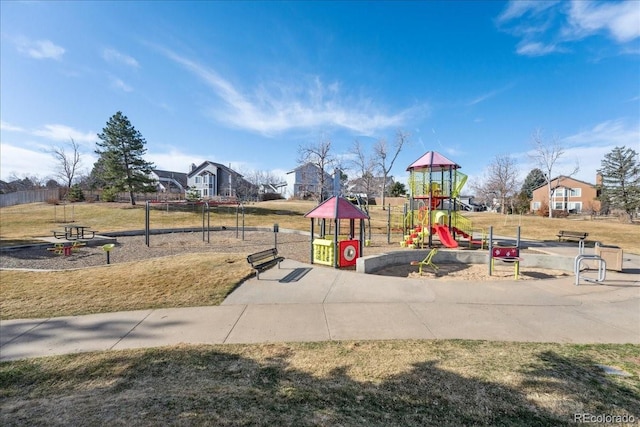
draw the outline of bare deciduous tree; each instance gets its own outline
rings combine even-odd
[[[308,163],[310,163],[316,166],[318,176],[317,176],[315,181],[318,185],[317,198],[319,202],[322,202],[325,198],[328,185],[326,173],[326,169],[335,163],[335,160],[331,154],[331,141],[327,136],[323,135],[317,143],[305,145],[299,147],[299,154],[298,163],[302,165]]]
[[[487,169],[486,175],[478,189],[486,198],[492,195],[500,201],[502,213],[507,213],[507,201],[512,202],[512,198],[517,194],[518,182],[518,175],[519,173],[517,165],[514,159],[508,155],[497,155]]]
[[[74,179],[78,171],[81,162],[79,150],[79,145],[70,137],[71,141],[70,145],[71,147],[71,152],[67,153],[64,146],[55,146],[50,149],[50,152],[57,163],[57,171],[56,175],[62,180],[67,188],[71,188]]]
[[[375,176],[376,162],[371,156],[367,156],[361,143],[356,139],[350,152],[354,155],[354,159],[351,162],[358,174],[357,179],[359,179],[364,190],[366,199],[368,202],[369,197],[373,190],[375,185]]]
[[[557,162],[565,153],[564,148],[557,137],[553,137],[550,141],[544,141],[541,129],[537,129],[532,136],[532,140],[534,147],[534,151],[531,157],[536,163],[539,168],[544,172],[548,193],[549,218],[553,217],[552,195],[555,188],[552,188],[552,183],[554,179],[552,173]],[[576,174],[579,170],[579,166],[577,163],[574,169],[571,173],[564,175],[569,177]],[[559,174],[556,187],[560,186],[561,178]]]
[[[386,139],[380,139],[374,146],[374,152],[376,157],[377,165],[382,173],[383,177],[382,190],[382,207],[384,210],[387,178],[398,156],[404,145],[408,142],[409,134],[399,129],[396,134],[396,138],[392,148],[396,151],[392,155]]]

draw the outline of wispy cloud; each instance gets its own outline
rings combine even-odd
[[[342,93],[340,84],[336,82],[326,84],[318,77],[309,79],[302,85],[297,86],[289,83],[276,82],[259,86],[251,93],[244,93],[211,68],[166,49],[158,48],[171,60],[179,64],[202,80],[224,102],[222,107],[212,107],[209,113],[217,120],[232,126],[269,136],[294,129],[311,129],[329,127],[340,127],[362,135],[370,135],[379,130],[398,127],[404,124],[409,117],[420,111],[428,110],[426,106],[413,107],[393,113],[389,113],[374,107],[375,103],[372,99],[360,98],[354,99]]]
[[[24,37],[19,37],[14,39],[14,43],[18,51],[25,55],[35,59],[48,59],[61,60],[64,53],[65,53],[65,49],[49,40],[31,40]]]
[[[24,132],[24,129],[20,127],[16,126],[13,125],[3,121],[0,121],[0,129],[5,131],[16,132]]]
[[[546,1],[519,1],[511,0],[496,20],[498,27],[520,38],[516,51],[519,55],[540,56],[556,52],[568,52],[567,44],[602,33],[621,46],[640,37],[640,8],[636,1],[590,1],[574,0],[570,2]],[[623,46],[620,53],[629,53],[628,49]]]
[[[52,124],[50,125],[46,125],[40,129],[29,131],[30,134],[55,141],[69,141],[70,138],[79,143],[88,143],[95,142],[97,138],[96,134],[91,132],[84,133],[66,125],[56,124]]]
[[[129,67],[136,69],[140,67],[138,61],[134,58],[128,55],[122,53],[114,49],[108,48],[103,50],[102,56],[104,60],[110,63],[116,63],[123,64]]]
[[[132,92],[133,88],[125,83],[125,82],[118,78],[112,76],[110,77],[111,83],[111,87],[121,90],[125,92]]]
[[[495,97],[495,96],[508,90],[514,86],[510,84],[506,86],[499,89],[494,90],[481,95],[473,99],[466,104],[468,106],[472,106],[483,102],[491,98]]]
[[[592,128],[575,134],[565,138],[563,138],[563,142],[570,146],[583,146],[587,145],[592,146],[596,145],[601,146],[627,146],[633,148],[638,146],[640,139],[640,124],[636,124],[631,127],[627,126],[624,120],[619,119],[602,122],[596,125]]]

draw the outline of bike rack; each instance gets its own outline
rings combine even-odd
[[[589,255],[581,254],[576,257],[574,263],[574,272],[576,276],[576,280],[575,285],[578,286],[581,278],[585,281],[595,283],[599,283],[603,282],[606,278],[606,261],[597,255]],[[580,266],[583,260],[596,260],[598,263],[598,277],[597,279],[585,277],[580,275]]]

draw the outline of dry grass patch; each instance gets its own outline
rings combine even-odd
[[[246,261],[246,254],[225,254],[201,253],[171,256],[142,261],[115,264],[78,270],[33,272],[29,271],[0,271],[2,290],[0,297],[0,313],[2,319],[50,317],[155,308],[215,305],[220,303],[236,285],[252,273]]]
[[[640,418],[640,347],[631,345],[575,345],[436,340],[432,341],[384,341],[246,345],[188,346],[61,356],[0,364],[0,422],[4,425],[150,425],[168,424],[223,425],[381,425],[387,426],[530,425],[570,425],[576,412]],[[617,366],[629,373],[628,377],[607,376],[597,364]]]

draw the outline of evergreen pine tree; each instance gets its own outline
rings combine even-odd
[[[100,155],[103,168],[100,172],[100,177],[107,187],[116,191],[128,191],[131,204],[135,206],[135,198],[134,193],[139,192],[146,193],[155,191],[150,173],[152,172],[153,164],[144,160],[143,156],[146,152],[145,141],[140,132],[135,129],[128,119],[120,111],[110,118],[102,132],[98,136],[101,141],[97,143],[98,148],[95,152]]]
[[[624,210],[628,216],[629,221],[631,219],[634,211],[640,207],[640,161],[636,150],[624,147],[615,147],[601,162],[601,167],[600,172],[603,178],[603,193],[610,203],[612,208],[616,208]]]

